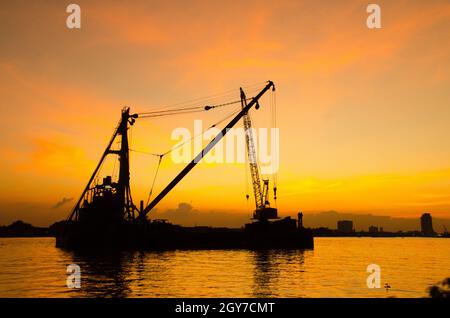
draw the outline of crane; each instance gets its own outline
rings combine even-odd
[[[201,160],[228,132],[243,116],[245,116],[252,107],[259,108],[258,100],[270,89],[275,90],[275,86],[272,81],[268,81],[266,85],[256,96],[252,98],[248,104],[246,102],[242,109],[222,130],[189,164],[159,193],[145,208],[141,209],[139,216],[140,220],[145,219],[147,214],[171,191]],[[255,219],[261,219],[276,218],[276,209],[268,207],[264,204],[264,207],[261,206],[256,209],[254,216]],[[268,189],[268,182],[267,187]]]
[[[82,222],[99,225],[104,223],[108,219],[112,222],[119,222],[132,223],[137,220],[145,221],[147,215],[201,160],[227,133],[243,117],[247,127],[251,128],[251,122],[247,112],[253,107],[259,108],[258,100],[270,89],[275,90],[273,81],[268,81],[264,88],[248,102],[241,88],[241,92],[245,100],[241,100],[242,108],[239,112],[205,148],[148,204],[144,207],[142,200],[139,209],[133,204],[130,186],[128,129],[133,125],[138,118],[145,118],[149,116],[158,116],[176,113],[175,111],[165,111],[153,113],[130,114],[130,107],[123,108],[121,119],[109,143],[78,201],[66,221]],[[253,150],[248,152],[255,164],[251,165],[254,177],[255,197],[257,204],[253,219],[260,219],[277,218],[277,209],[270,208],[268,198],[268,180],[263,180],[263,189],[261,190],[259,174],[253,143],[249,142],[252,138],[247,137],[247,145]],[[95,179],[105,160],[108,155],[117,155],[119,159],[119,178],[117,182],[113,182],[111,176],[103,178],[103,184],[94,184]],[[113,145],[120,135],[120,150],[113,149]],[[178,113],[196,112],[201,110],[190,108],[186,110],[182,110]],[[203,106],[204,111],[218,106]]]
[[[274,83],[270,81],[254,97],[247,99],[241,88],[241,99],[226,103],[206,106],[177,108],[141,113],[130,113],[130,107],[123,108],[121,119],[83,192],[65,223],[64,228],[56,237],[56,246],[72,249],[112,246],[122,248],[132,247],[169,248],[290,248],[313,248],[313,232],[303,229],[300,213],[298,223],[289,217],[271,222],[270,219],[277,219],[277,209],[269,206],[269,181],[265,179],[261,180],[251,128],[251,121],[249,113],[252,107],[259,108],[259,99],[270,89],[275,92]],[[253,216],[254,222],[248,223],[240,230],[230,229],[217,229],[209,228],[205,231],[199,231],[195,228],[183,227],[160,221],[147,219],[147,216],[154,208],[201,160],[242,118],[244,122],[248,154],[251,165],[256,207]],[[215,108],[240,103],[241,106],[225,119],[233,116],[226,126],[208,144],[151,202],[145,206],[141,199],[139,209],[133,204],[130,186],[130,161],[129,150],[128,131],[138,118],[151,118],[204,111]],[[117,180],[114,176],[115,167],[112,174],[103,178],[103,182],[99,181],[105,159],[111,155],[119,157],[119,174]],[[274,174],[274,199],[276,202],[276,180]],[[165,153],[159,155],[159,165]]]
[[[261,221],[271,219],[277,219],[277,209],[270,207],[269,196],[269,179],[263,179],[262,189],[261,190],[260,174],[257,159],[253,135],[251,119],[248,111],[246,111],[243,116],[243,120],[249,165],[252,184],[255,200],[256,209],[253,214],[253,219]],[[246,109],[247,107],[247,98],[242,88],[240,88],[241,108]],[[260,108],[258,101],[256,101],[255,109]],[[276,193],[276,188],[274,188],[274,192]]]

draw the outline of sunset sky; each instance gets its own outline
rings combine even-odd
[[[293,214],[300,210],[309,213],[331,210],[401,217],[417,217],[425,211],[442,218],[450,217],[450,1],[373,1],[381,6],[382,29],[366,28],[366,1],[118,1],[75,0],[81,7],[81,29],[67,29],[66,24],[68,1],[9,1],[0,3],[0,91],[2,115],[0,129],[2,145],[0,149],[0,225],[19,219],[43,226],[66,217],[87,182],[119,119],[124,104],[139,112],[234,89],[239,99],[239,86],[273,80],[277,88],[277,124],[280,129],[280,170],[278,176],[278,207],[282,215]],[[243,164],[200,164],[158,206],[158,211],[176,208],[180,202],[187,202],[200,211],[247,213],[253,206],[246,203],[245,168]],[[206,115],[193,115],[168,119],[138,121],[132,130],[132,147],[148,152],[163,153],[176,143],[169,138],[175,127],[193,128],[193,119],[201,119],[210,124],[226,113]],[[135,202],[146,199],[156,167],[156,158],[132,152],[131,182]],[[185,165],[172,163],[169,158],[164,161],[155,186],[156,193]],[[266,128],[270,121],[269,99],[265,97],[254,117],[255,126]]]

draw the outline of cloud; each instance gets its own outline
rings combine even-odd
[[[51,207],[54,209],[56,209],[61,207],[67,203],[72,201],[73,200],[72,196],[71,198],[69,198],[64,197],[54,205]]]

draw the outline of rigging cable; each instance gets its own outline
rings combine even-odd
[[[148,114],[144,114],[142,115],[138,114],[139,116],[139,118],[148,118],[161,117],[175,115],[189,114],[194,113],[203,112],[206,110],[202,109],[198,109],[194,110],[188,110],[186,111],[180,110],[169,112],[162,113]]]
[[[176,145],[165,152],[160,154],[156,153],[142,151],[140,150],[130,149],[130,151],[155,156],[157,157],[164,156],[178,149],[188,143],[193,141],[196,138],[206,133],[210,129],[215,127],[221,123],[234,115],[240,111],[240,109],[233,112],[225,117],[219,121],[215,123],[196,135],[195,135],[188,140],[185,141]]]
[[[240,101],[231,101],[233,102],[229,102],[213,105],[199,106],[182,108],[172,109],[170,110],[154,111],[138,113],[139,118],[149,118],[166,116],[183,114],[187,114],[201,112],[209,111],[209,110],[227,106],[240,103]]]
[[[151,197],[154,187],[155,183],[159,170],[164,154],[160,155],[159,154],[159,159],[157,167],[152,184],[147,201],[146,205],[148,206],[148,205],[150,201]]]
[[[232,89],[221,93],[214,94],[207,96],[197,98],[183,102],[180,102],[160,107],[157,111],[168,110],[174,107],[181,107],[181,105],[185,105],[183,107],[198,105],[203,105],[207,101],[229,98],[229,97],[236,96],[236,90]],[[241,87],[246,88],[251,88],[246,90],[250,92],[255,92],[259,91],[261,85],[265,84],[267,82],[258,82],[260,83],[249,84]]]
[[[196,138],[206,133],[210,129],[215,127],[239,112],[241,110],[239,109],[234,111],[222,119],[215,123],[196,135],[195,135],[188,140],[185,141],[171,148],[167,151],[161,154],[143,151],[134,149],[130,149],[130,151],[154,156],[158,157],[162,155],[163,156],[168,154],[172,152],[181,147],[187,143],[191,142]]]

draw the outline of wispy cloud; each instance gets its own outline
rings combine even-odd
[[[55,209],[59,208],[63,206],[69,202],[70,202],[74,199],[72,198],[68,198],[64,197],[54,205],[53,204],[52,208]]]

